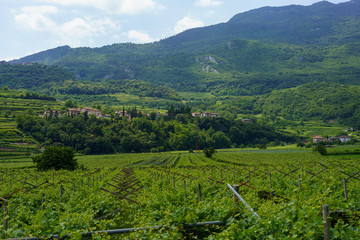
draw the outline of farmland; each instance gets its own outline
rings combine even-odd
[[[360,194],[359,183],[360,175],[359,163],[360,155],[356,154],[360,146],[348,147],[343,150],[344,154],[322,156],[307,149],[288,146],[263,150],[247,149],[230,149],[218,151],[211,159],[207,158],[200,152],[178,152],[80,156],[76,157],[83,168],[75,171],[60,171],[38,172],[32,166],[30,158],[10,159],[0,161],[0,197],[7,200],[7,227],[6,236],[10,238],[39,236],[68,235],[68,239],[80,239],[83,233],[93,232],[93,239],[177,239],[181,238],[190,239],[200,238],[211,239],[289,239],[320,239],[323,235],[323,225],[321,213],[322,205],[327,204],[331,211],[341,211],[342,215],[332,216],[330,234],[335,239],[359,239],[360,218],[359,214]],[[239,194],[250,205],[260,218],[255,217],[242,203],[236,203],[226,183],[239,185]],[[96,231],[115,229],[142,228],[146,229],[118,235],[102,234]],[[190,224],[213,221],[220,224],[195,227]],[[337,149],[341,154],[342,146],[331,150],[333,154]],[[4,225],[0,225],[0,234],[4,235]],[[4,219],[4,212],[0,212],[0,218]],[[344,178],[346,185],[346,199],[344,189]]]
[[[51,109],[56,110],[60,109],[62,104],[61,102],[49,99],[39,99],[45,96],[37,94],[33,95],[27,92],[15,91],[17,90],[0,89],[0,158],[6,157],[30,155],[31,153],[36,152],[39,148],[38,143],[30,136],[25,134],[17,129],[16,126],[15,116],[19,114],[24,114],[24,113],[36,115],[43,113],[45,109]]]

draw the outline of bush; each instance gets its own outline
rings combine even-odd
[[[210,148],[204,148],[203,151],[205,155],[207,158],[211,158],[214,153],[216,153],[216,150],[212,147],[208,147]]]
[[[320,144],[317,144],[315,148],[314,149],[315,152],[318,152],[322,155],[326,155],[327,153],[327,151],[324,145]]]
[[[46,147],[44,152],[40,155],[32,157],[32,159],[38,170],[44,171],[53,169],[54,170],[58,170],[62,169],[73,170],[77,168],[78,164],[76,159],[74,159],[74,153],[73,148],[69,147],[47,146],[49,147]]]

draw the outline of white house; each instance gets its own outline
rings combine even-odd
[[[342,143],[344,143],[349,141],[352,139],[348,136],[340,136],[339,138]]]

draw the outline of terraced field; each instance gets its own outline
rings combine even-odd
[[[9,157],[25,156],[38,151],[39,147],[38,143],[30,136],[27,136],[16,128],[15,116],[21,113],[42,114],[45,109],[49,109],[58,110],[62,107],[62,103],[58,101],[43,100],[37,99],[25,99],[21,97],[22,92],[13,90],[0,90],[0,158]]]

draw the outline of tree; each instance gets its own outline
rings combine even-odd
[[[76,106],[76,103],[71,100],[72,99],[68,99],[66,100],[65,101],[65,106],[69,108],[72,108]]]
[[[322,155],[327,155],[327,151],[324,145],[322,144],[317,144],[315,147],[314,151],[317,152],[318,152]]]
[[[204,148],[203,151],[205,155],[207,158],[211,158],[214,153],[216,153],[216,150],[212,147],[208,148]]]
[[[38,170],[44,171],[53,169],[56,170],[65,169],[70,170],[74,170],[78,165],[77,161],[74,157],[74,152],[72,148],[71,147],[67,147],[49,146],[50,147],[46,147],[45,151],[40,155],[32,157],[32,159]]]

